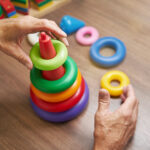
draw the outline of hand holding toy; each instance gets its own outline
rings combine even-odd
[[[15,18],[0,20],[0,30],[1,28],[0,37],[0,50],[1,50],[5,53],[13,57],[23,64],[29,69],[32,69],[32,63],[28,55],[24,52],[22,46],[21,48],[21,43],[24,38],[28,33],[32,33],[40,31],[44,31],[49,33],[53,33],[55,36],[64,41],[67,46],[68,44],[66,37],[67,35],[57,26],[55,22],[45,19],[38,19],[30,16],[27,16],[23,17]]]
[[[70,120],[74,118],[83,111],[86,106],[88,102],[89,92],[88,87],[78,68],[76,63],[72,58],[68,56],[68,52],[66,46],[61,42],[57,40],[51,40],[49,36],[45,33],[43,31],[40,35],[39,42],[35,44],[32,48],[30,52],[30,56],[34,66],[30,73],[31,84],[30,89],[30,97],[31,95],[30,101],[33,109],[37,115],[44,119],[48,121],[55,122],[62,122]]]

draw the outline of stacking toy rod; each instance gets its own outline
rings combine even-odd
[[[47,35],[45,34],[47,33],[43,32],[40,35],[39,41],[40,49],[40,54],[43,59],[51,59],[55,57],[56,56],[56,52],[54,47],[51,41],[51,38]],[[63,76],[65,72],[65,70],[63,66],[60,66],[60,67],[54,70],[48,71],[42,71],[42,75],[45,79],[50,80],[57,80]]]
[[[52,40],[47,34],[43,32],[40,34],[39,43],[35,44],[32,48],[30,52],[30,57],[34,65],[30,73],[30,78],[31,82],[30,89],[30,102],[33,109],[36,114],[43,119],[52,122],[63,122],[71,120],[78,116],[85,108],[88,104],[89,92],[88,86],[81,73],[75,61],[69,56],[68,57],[68,52],[66,46],[60,41],[56,40]]]

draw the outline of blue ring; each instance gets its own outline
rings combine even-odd
[[[7,16],[10,17],[16,14],[16,11],[15,11],[8,13]]]
[[[126,53],[126,48],[123,42],[120,40],[114,37],[104,37],[99,39],[91,46],[90,51],[90,56],[92,60],[104,67],[111,67],[116,65],[123,61],[124,57],[125,59]],[[100,49],[106,46],[111,46],[115,49],[116,53],[112,56],[108,57],[103,57],[105,56],[100,55],[99,51],[102,50]]]
[[[66,111],[62,112],[55,113],[51,112],[47,112],[47,111],[41,109],[35,104],[34,103],[30,97],[30,102],[33,109],[38,116],[45,120],[52,122],[63,122],[71,120],[78,116],[85,108],[88,102],[89,96],[89,91],[86,81],[85,84],[85,90],[83,95],[78,103],[72,108]]]
[[[29,11],[29,9],[27,8],[23,8],[16,6],[15,5],[15,9],[23,12],[28,13]]]

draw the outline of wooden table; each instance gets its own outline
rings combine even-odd
[[[150,20],[150,15],[149,11],[150,1],[148,0],[139,1],[135,0],[130,1],[116,0],[74,0],[69,4],[54,12],[46,16],[45,18],[52,19],[59,23],[62,16],[66,14],[72,15],[85,21],[87,25],[96,27],[99,31],[101,37],[108,36],[114,36],[119,38],[125,43],[127,50],[127,55],[123,63],[115,67],[108,69],[101,68],[91,61],[89,55],[89,46],[81,46],[76,43],[74,35],[68,37],[70,45],[69,49],[69,54],[77,63],[90,88],[90,100],[87,109],[77,118],[69,122],[61,124],[55,124],[44,121],[35,115],[29,103],[29,86],[30,82],[29,77],[29,71],[15,60],[1,53],[0,54],[0,150],[91,150],[93,144],[94,114],[97,108],[97,97],[101,78],[107,71],[115,69],[124,71],[129,76],[132,83],[135,88],[136,95],[140,102],[139,109],[139,115],[136,132],[134,138],[128,145],[127,150],[150,150],[150,79]],[[111,100],[111,110],[114,110],[119,107],[120,103],[120,98]],[[27,53],[28,53],[31,46],[24,40],[23,47]],[[105,52],[103,50],[103,55],[109,55],[113,53],[110,49]]]

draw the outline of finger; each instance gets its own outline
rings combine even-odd
[[[136,124],[132,124],[131,127],[129,127],[126,131],[125,136],[124,134],[123,140],[125,143],[124,142],[125,145],[131,140],[134,135],[136,127]]]
[[[101,111],[105,111],[109,109],[110,101],[110,95],[107,90],[103,89],[102,88],[99,92],[98,106],[98,111],[103,112]]]
[[[136,123],[138,116],[138,112],[139,102],[137,101],[136,105],[133,112],[133,121]]]
[[[63,42],[66,46],[70,46],[69,45],[67,38],[59,38],[59,40]]]
[[[133,85],[128,85],[126,88],[126,93],[127,97],[131,97],[135,96],[133,87],[131,86]]]
[[[32,17],[27,17],[29,18],[27,23],[26,21],[28,20],[26,19],[25,18],[26,26],[24,26],[24,29],[26,34],[31,33],[39,32],[40,31],[51,32],[55,35],[59,37],[67,37],[67,34],[59,28],[57,24],[53,21],[51,21],[47,19],[39,19]]]
[[[123,93],[120,97],[123,103],[124,102],[126,98]]]
[[[52,33],[59,37],[67,37],[67,35],[57,24],[53,21],[49,21],[49,23],[47,23],[47,27],[49,28]]]
[[[136,105],[137,101],[134,93],[133,87],[130,85],[128,86],[127,87],[127,94],[126,92],[127,97],[124,101],[124,102],[120,107],[120,109],[125,109],[123,110],[129,111],[133,110]]]
[[[138,115],[138,103],[137,103],[135,108],[134,109],[132,116],[132,121],[129,127],[128,128],[127,132],[125,134],[124,139],[128,139],[128,140],[134,135],[136,128],[137,119]]]
[[[68,40],[66,38],[62,38],[54,36],[51,32],[47,32],[48,35],[53,39],[58,39],[63,42],[66,46],[69,46]]]
[[[52,39],[56,39],[56,38],[51,32],[47,32],[47,33]]]
[[[21,47],[17,46],[15,50],[16,52],[12,54],[12,56],[24,65],[29,69],[31,70],[33,66],[32,62],[28,55],[23,51]]]
[[[123,94],[122,94],[126,99],[127,97],[127,86],[126,86],[124,87],[123,88]]]
[[[1,50],[8,55],[11,56],[16,59],[23,64],[29,69],[32,69],[33,65],[31,60],[27,54],[25,53],[21,47],[22,46],[20,46],[14,42],[8,42],[10,43],[4,42],[4,48],[3,46]]]
[[[61,37],[56,36],[56,38],[63,42],[66,46],[70,46],[69,45],[67,38]]]
[[[130,116],[131,121],[129,126],[125,126],[127,127],[127,129],[124,136],[124,141],[127,140],[129,140],[134,134],[136,127],[137,120],[138,116],[138,104],[139,106],[138,102],[137,102],[134,109],[133,110],[131,117]]]

